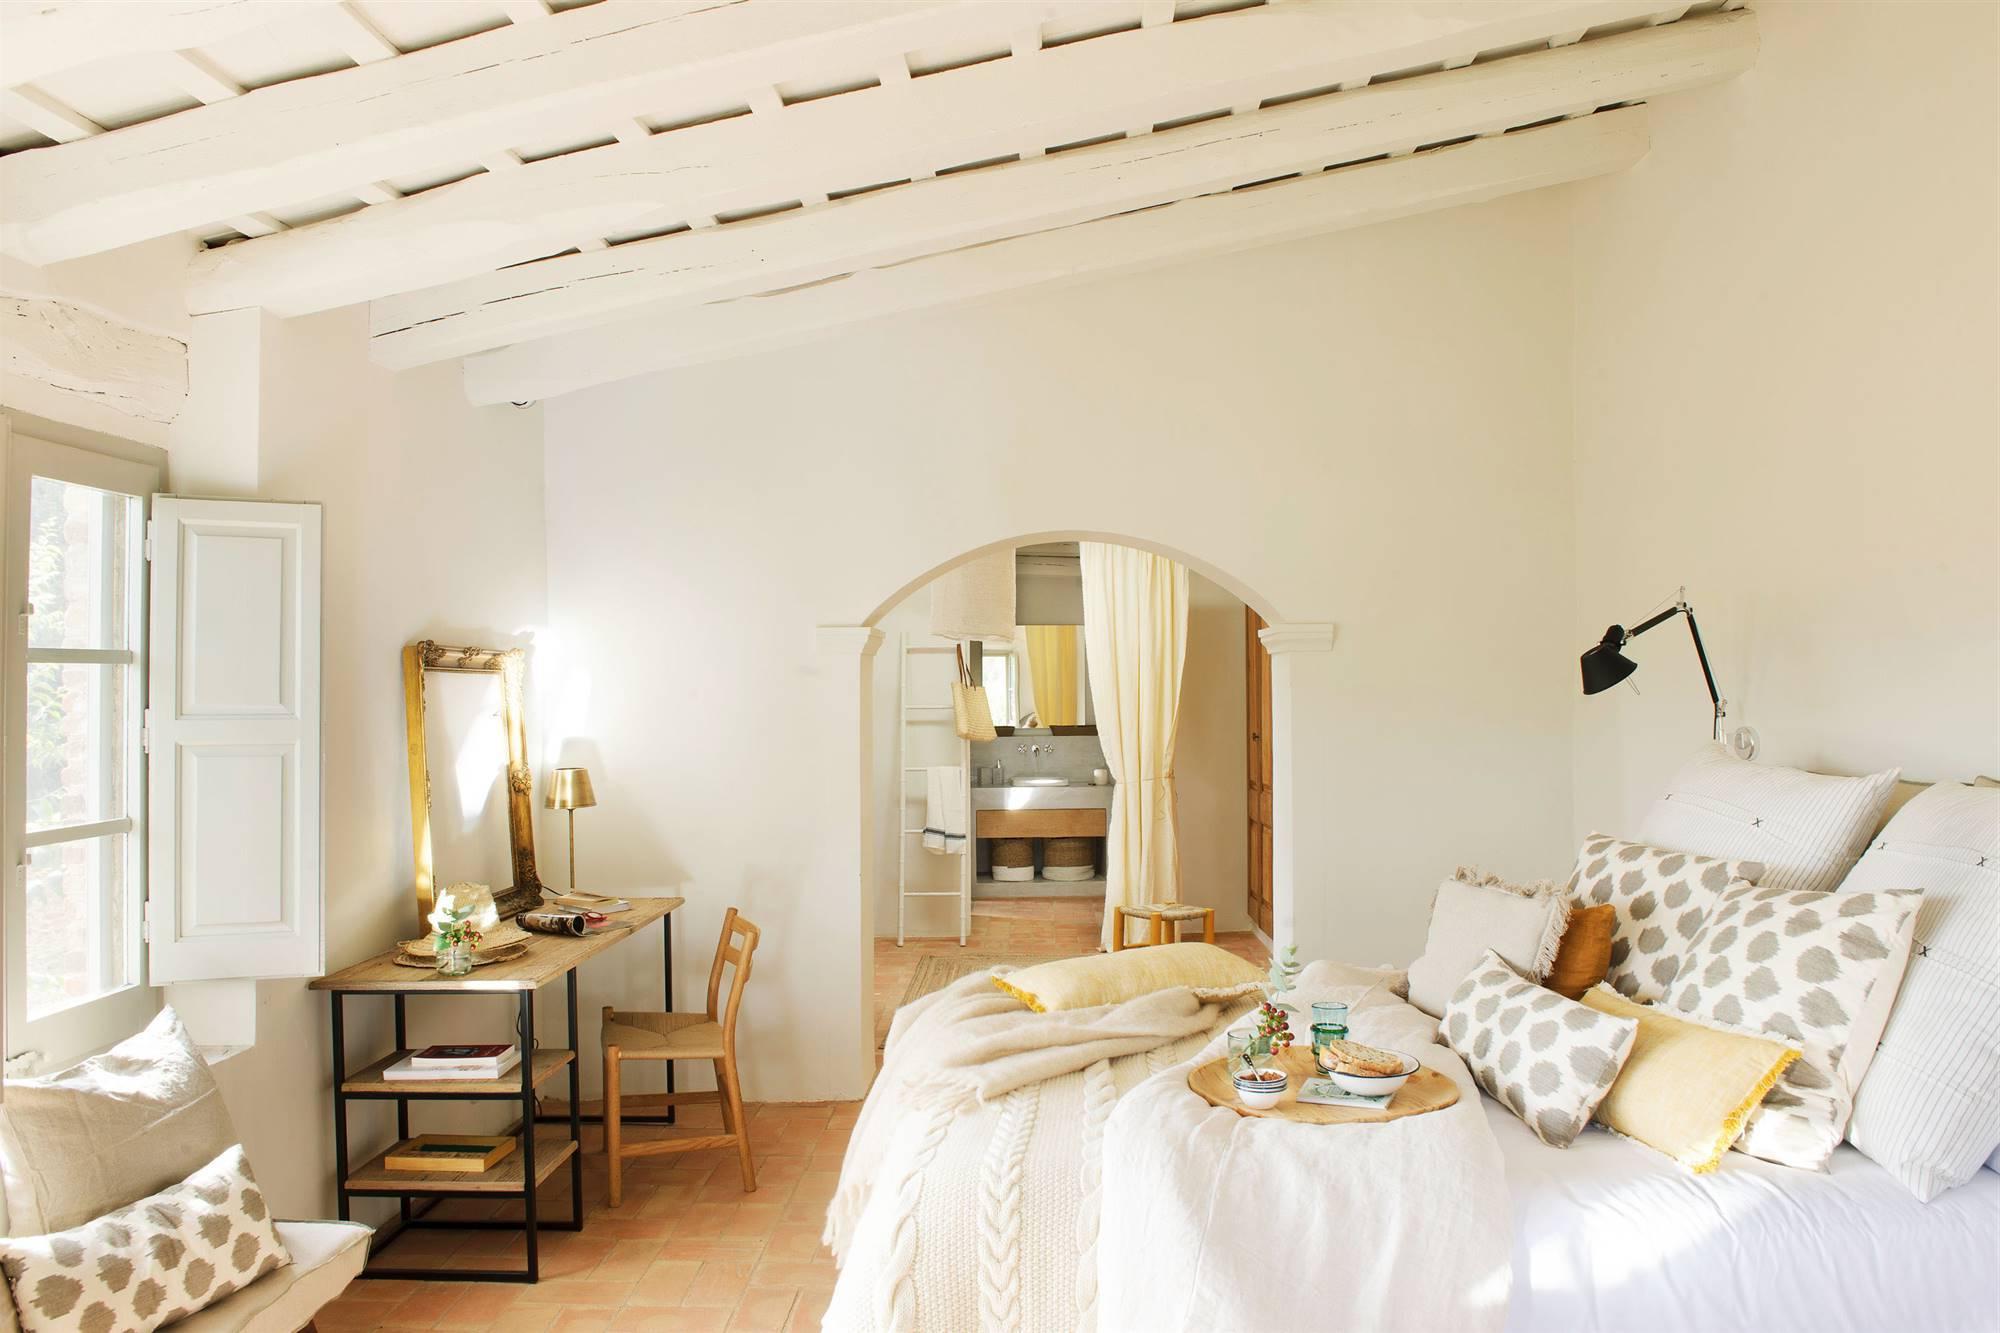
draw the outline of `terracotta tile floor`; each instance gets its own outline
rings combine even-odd
[[[638,1160],[627,1166],[622,1206],[609,1209],[600,1134],[586,1128],[583,1174],[586,1221],[582,1232],[543,1232],[540,1245],[542,1279],[537,1285],[359,1280],[316,1318],[323,1333],[354,1329],[476,1328],[493,1333],[534,1333],[541,1330],[816,1330],[832,1293],[837,1270],[818,1238],[859,1103],[758,1103],[748,1108],[759,1189],[744,1195],[732,1152],[715,1150]],[[1061,955],[1095,950],[1101,904],[1093,900],[1019,899],[975,904],[969,951]],[[399,1238],[383,1259],[398,1266],[457,1270],[521,1266],[522,1239],[508,1232],[424,1230]],[[958,951],[957,938],[877,942],[876,1012],[881,1033],[906,987],[918,956]],[[539,1199],[544,1217],[569,1214],[567,1167],[551,1176]],[[432,1216],[465,1218],[504,1216],[507,1205],[453,1200]],[[1218,935],[1218,943],[1261,964],[1268,960],[1254,935]],[[687,1127],[720,1126],[717,1108],[697,1105],[681,1111]],[[671,1132],[633,1126],[629,1135]]]

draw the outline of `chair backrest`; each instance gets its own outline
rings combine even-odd
[[[753,954],[761,935],[759,928],[744,918],[732,907],[726,912],[710,976],[707,997],[707,1015],[713,1021],[719,1019],[723,1026],[725,1042],[733,1046],[734,1027],[744,988],[750,974]],[[726,1006],[718,1011],[725,962],[734,966]]]

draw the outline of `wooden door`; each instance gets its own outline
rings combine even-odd
[[[1273,758],[1270,740],[1271,714],[1271,656],[1258,635],[1267,625],[1254,610],[1245,607],[1246,692],[1247,710],[1248,915],[1267,936],[1272,935],[1274,862],[1272,830],[1272,793]]]

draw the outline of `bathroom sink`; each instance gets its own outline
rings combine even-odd
[[[1062,777],[1042,776],[1014,778],[1011,785],[1018,787],[1064,787],[1069,785],[1068,780]]]

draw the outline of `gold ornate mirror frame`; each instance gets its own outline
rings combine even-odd
[[[403,658],[412,827],[419,930],[426,930],[435,899],[429,767],[426,752],[426,710],[424,680],[427,672],[486,673],[500,677],[507,760],[508,817],[514,882],[510,887],[493,886],[497,909],[503,918],[540,906],[543,887],[537,873],[532,824],[532,776],[528,761],[524,711],[524,651],[449,646],[426,640],[406,645]]]

